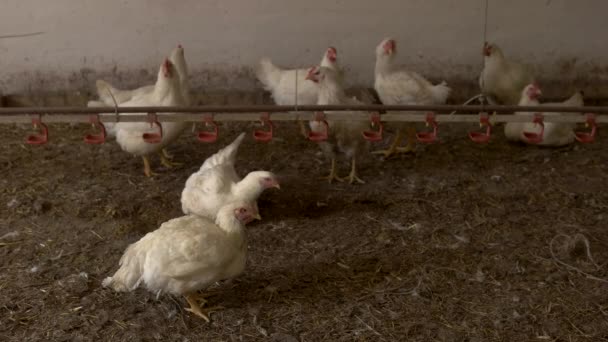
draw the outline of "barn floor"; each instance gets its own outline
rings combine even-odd
[[[114,142],[92,147],[81,142],[88,126],[51,125],[51,143],[37,148],[22,143],[30,128],[0,125],[0,224],[0,339],[4,341],[152,341],[434,341],[608,341],[608,139],[556,150],[508,144],[499,132],[489,145],[472,144],[466,136],[467,126],[441,126],[442,144],[418,145],[417,154],[386,161],[369,157],[360,170],[367,185],[328,184],[315,178],[325,173],[327,164],[314,145],[300,137],[294,124],[279,124],[276,139],[267,145],[248,138],[241,148],[237,168],[241,174],[257,169],[268,169],[282,176],[282,189],[265,191],[259,203],[264,220],[249,226],[249,266],[243,275],[218,287],[209,303],[224,306],[208,324],[184,311],[185,299],[154,295],[141,289],[131,293],[116,293],[100,287],[101,280],[115,271],[124,248],[167,220],[181,215],[179,197],[186,179],[210,155],[236,137],[243,125],[222,128],[222,138],[215,144],[199,144],[188,131],[170,150],[185,166],[172,170],[160,168],[157,158],[152,163],[159,175],[150,180],[143,176],[141,160],[122,153]]]

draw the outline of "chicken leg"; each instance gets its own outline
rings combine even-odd
[[[300,132],[304,138],[308,139],[308,132],[303,121],[299,119],[298,118],[299,129],[300,127]]]
[[[331,159],[331,165],[330,174],[327,176],[321,177],[320,179],[324,180],[328,180],[329,183],[332,183],[333,180],[338,180],[336,181],[342,182],[343,180],[337,176],[336,165],[336,159],[337,158],[333,157]]]
[[[221,308],[221,306],[217,306],[204,309],[198,304],[197,300],[200,296],[195,293],[191,293],[184,296],[190,306],[189,308],[185,308],[186,311],[190,312],[199,317],[204,319],[208,324],[210,321],[209,316],[212,312],[216,311]]]
[[[413,125],[409,126],[408,124],[408,132],[407,136],[408,144],[404,147],[399,146],[403,138],[403,133],[401,129],[398,129],[397,133],[394,140],[391,144],[388,149],[384,150],[373,151],[372,154],[383,154],[385,159],[388,159],[397,153],[410,153],[414,151],[415,141],[415,128]]]
[[[373,151],[372,154],[383,154],[385,159],[387,159],[391,157],[397,151],[397,147],[400,143],[403,137],[402,138],[402,133],[401,129],[398,129],[395,137],[388,149],[384,150]]]
[[[407,145],[404,147],[397,147],[397,152],[402,153],[412,153],[415,151],[416,135],[416,129],[414,125],[413,124],[409,124],[407,128]]]
[[[351,170],[349,175],[343,178],[339,178],[343,181],[348,180],[349,184],[353,184],[355,181],[361,184],[365,184],[365,181],[364,181],[357,176],[356,167],[356,158],[352,158],[351,165]]]
[[[157,174],[151,171],[150,162],[147,156],[142,156],[142,157],[144,165],[144,173],[147,177],[151,177]]]

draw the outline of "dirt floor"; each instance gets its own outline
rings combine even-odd
[[[367,185],[328,184],[316,178],[326,173],[328,165],[316,145],[303,139],[294,124],[278,124],[276,139],[269,143],[254,142],[250,135],[241,147],[237,169],[241,175],[256,169],[268,169],[280,175],[283,189],[266,191],[259,200],[263,220],[248,227],[250,257],[245,274],[219,286],[209,303],[225,307],[212,315],[209,324],[184,311],[185,299],[154,295],[141,289],[131,293],[116,293],[101,287],[101,280],[115,271],[124,248],[167,220],[181,215],[180,193],[188,176],[212,153],[252,125],[223,126],[219,142],[211,144],[198,143],[189,130],[169,149],[184,166],[173,170],[163,169],[155,157],[152,165],[159,174],[151,180],[143,176],[141,160],[122,152],[114,142],[95,147],[81,142],[88,126],[51,125],[51,143],[36,148],[23,143],[30,129],[6,124],[0,127],[0,341],[254,341],[608,341],[608,138],[595,143],[556,149],[529,147],[506,143],[499,129],[489,146],[471,143],[465,133],[474,126],[441,126],[442,143],[417,146],[417,154],[386,161],[369,156],[360,168]]]

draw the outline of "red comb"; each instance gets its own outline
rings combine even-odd
[[[167,57],[163,63],[163,72],[165,77],[169,77],[170,75],[172,64]]]
[[[313,76],[316,71],[319,68],[316,66],[312,66],[308,71],[306,77],[305,75],[305,80],[311,80],[315,82],[317,82],[317,81]]]
[[[386,40],[384,44],[384,47],[387,51],[388,49],[395,50],[396,48],[396,43],[394,39],[390,38]]]

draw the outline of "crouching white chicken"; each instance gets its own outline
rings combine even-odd
[[[376,48],[375,83],[374,87],[384,105],[420,105],[443,104],[445,103],[451,91],[444,81],[439,84],[434,85],[416,72],[409,71],[394,64],[394,60],[397,53],[395,40],[388,38],[382,41]],[[413,152],[416,140],[415,135],[416,132],[414,124],[394,123],[389,123],[386,127],[393,127],[397,130],[396,136],[388,149],[380,151],[374,151],[373,154],[383,154],[387,159],[395,153],[402,153]],[[407,126],[408,132],[407,136],[408,142],[406,147],[398,147],[403,137],[403,131]]]
[[[116,133],[116,141],[124,151],[136,155],[142,156],[144,164],[144,174],[149,177],[153,174],[151,170],[148,155],[155,153],[160,153],[161,161],[166,167],[172,167],[176,164],[169,161],[160,151],[170,143],[178,138],[186,126],[186,122],[164,122],[160,124],[162,127],[162,140],[158,143],[149,143],[143,140],[143,133],[158,133],[158,127],[146,122],[119,122],[114,125],[114,129]],[[120,105],[124,107],[149,106],[183,106],[185,102],[181,93],[179,76],[173,64],[167,58],[161,65],[153,91],[149,93],[139,95],[126,102]]]
[[[480,87],[483,95],[488,99],[491,104],[514,105],[518,104],[521,96],[521,93],[525,86],[534,82],[534,75],[530,66],[514,61],[508,60],[504,55],[502,51],[497,45],[485,42],[483,51],[484,55],[484,67],[481,73],[479,80]]]
[[[544,130],[541,142],[534,144],[544,146],[562,146],[570,144],[574,142],[576,137],[574,130],[577,124],[572,123],[560,123],[544,122]],[[583,96],[582,92],[577,92],[568,99],[562,102],[554,103],[546,103],[540,104],[538,99],[542,93],[539,87],[535,84],[529,84],[523,89],[519,106],[556,106],[579,107],[584,106]],[[510,122],[505,125],[504,132],[507,139],[513,141],[521,141],[525,143],[531,144],[530,140],[526,137],[525,132],[540,134],[542,129],[539,125],[532,122]],[[556,113],[546,112],[548,113],[541,113],[545,116],[574,115],[580,115],[580,113]],[[533,113],[525,112],[518,112],[514,115],[528,115]]]
[[[270,92],[274,101],[278,105],[313,105],[317,103],[318,94],[318,90],[312,83],[305,80],[308,70],[307,68],[295,69],[284,69],[274,65],[268,57],[263,57],[254,71],[256,76],[266,90]],[[341,77],[341,72],[338,66],[337,59],[337,50],[333,47],[329,47],[324,54],[320,63],[321,66],[330,68],[337,71]],[[303,123],[299,120],[298,122],[303,133],[305,130]]]
[[[365,121],[352,120],[327,120],[328,126],[326,129],[323,123],[316,121],[309,122],[312,131],[320,132],[327,129],[328,138],[326,141],[319,142],[319,145],[326,156],[331,159],[331,165],[330,174],[326,178],[330,183],[334,180],[343,181],[347,179],[351,185],[353,182],[366,183],[357,176],[356,162],[362,153],[368,150],[369,146],[369,142],[363,138],[363,132],[369,128],[369,122]],[[351,104],[360,105],[364,103],[352,98],[347,97],[338,79],[339,75],[332,69],[324,67],[312,67],[305,77],[318,87],[318,105],[330,105]],[[349,176],[342,178],[338,177],[336,167],[336,154],[343,153],[347,158],[351,160],[351,170]],[[333,113],[330,110],[326,113]]]
[[[277,178],[273,173],[266,171],[252,171],[242,179],[237,175],[234,166],[238,149],[246,134],[242,132],[233,142],[205,160],[200,169],[189,177],[181,194],[182,211],[186,214],[194,214],[212,219],[216,217],[219,209],[227,203],[238,201],[252,204],[257,209],[257,199],[266,188],[280,188]]]
[[[169,293],[173,295],[183,295],[190,306],[187,310],[209,322],[209,314],[214,308],[202,309],[196,300],[202,297],[195,293],[216,282],[235,277],[243,272],[246,264],[247,244],[245,225],[260,217],[254,207],[244,203],[231,203],[220,208],[215,221],[195,215],[184,216],[167,221],[156,230],[147,234],[143,238],[127,247],[119,262],[119,268],[114,275],[103,280],[102,285],[120,292],[132,291],[143,283],[146,288],[158,296],[162,293]]]

